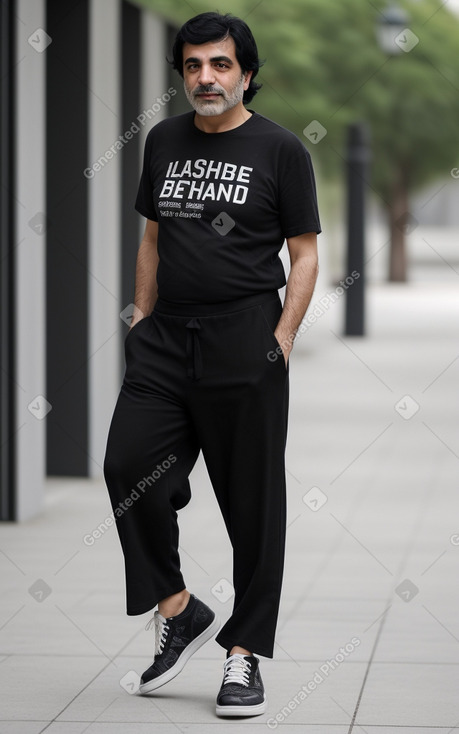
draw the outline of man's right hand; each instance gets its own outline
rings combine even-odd
[[[129,329],[129,331],[141,320],[145,317],[145,315],[135,304],[134,307],[134,312],[131,321]]]
[[[144,234],[137,255],[134,306],[134,313],[130,325],[130,329],[134,327],[139,321],[152,312],[157,298],[157,287],[156,276],[159,259],[157,249],[158,223],[152,220],[147,219]]]

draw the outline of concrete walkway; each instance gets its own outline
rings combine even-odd
[[[140,673],[151,663],[154,633],[143,630],[151,614],[127,618],[124,613],[124,583],[122,557],[114,526],[88,546],[83,539],[111,514],[103,481],[49,480],[46,513],[25,525],[1,525],[0,566],[3,588],[0,613],[1,734],[124,734],[194,732],[258,732],[277,729],[290,733],[447,734],[459,728],[459,494],[458,490],[459,430],[457,415],[459,294],[455,277],[443,282],[418,282],[405,286],[372,286],[368,295],[368,338],[342,338],[343,296],[324,311],[297,344],[291,362],[291,416],[287,454],[289,518],[286,566],[275,661],[262,659],[261,667],[269,702],[268,714],[252,720],[225,721],[215,718],[215,699],[221,680],[224,651],[213,641],[204,646],[176,679],[149,698],[133,695]],[[231,613],[231,551],[203,464],[199,462],[192,475],[194,500],[181,514],[182,564],[189,588],[213,607],[224,619]],[[327,294],[319,289],[314,304]]]

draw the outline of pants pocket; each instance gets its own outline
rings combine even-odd
[[[132,335],[136,333],[142,323],[143,324],[150,317],[146,316],[148,317],[144,317],[137,322],[136,323],[128,332],[125,337],[124,342],[125,347]]]
[[[288,360],[286,364],[282,348],[274,333],[282,313],[282,305],[279,298],[279,300],[275,300],[259,305],[258,309],[262,319],[265,329],[268,333],[273,348],[268,352],[267,359],[271,362],[281,361],[285,370],[288,371]]]

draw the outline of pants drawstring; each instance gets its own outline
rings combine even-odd
[[[201,325],[198,318],[193,318],[186,324],[186,328],[190,331],[187,332],[187,345],[186,349],[187,355],[187,377],[196,381],[202,377],[202,358],[199,337],[199,332],[201,329]]]

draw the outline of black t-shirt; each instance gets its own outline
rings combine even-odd
[[[286,238],[310,232],[321,232],[317,203],[314,174],[309,152],[294,134],[255,112],[239,127],[220,133],[205,133],[194,125],[195,112],[190,112],[161,121],[151,129],[146,139],[143,168],[135,208],[145,217],[158,222],[158,246],[159,262],[157,275],[158,295],[165,300],[181,303],[208,303],[226,301],[282,287],[285,283],[285,275],[279,252]]]

